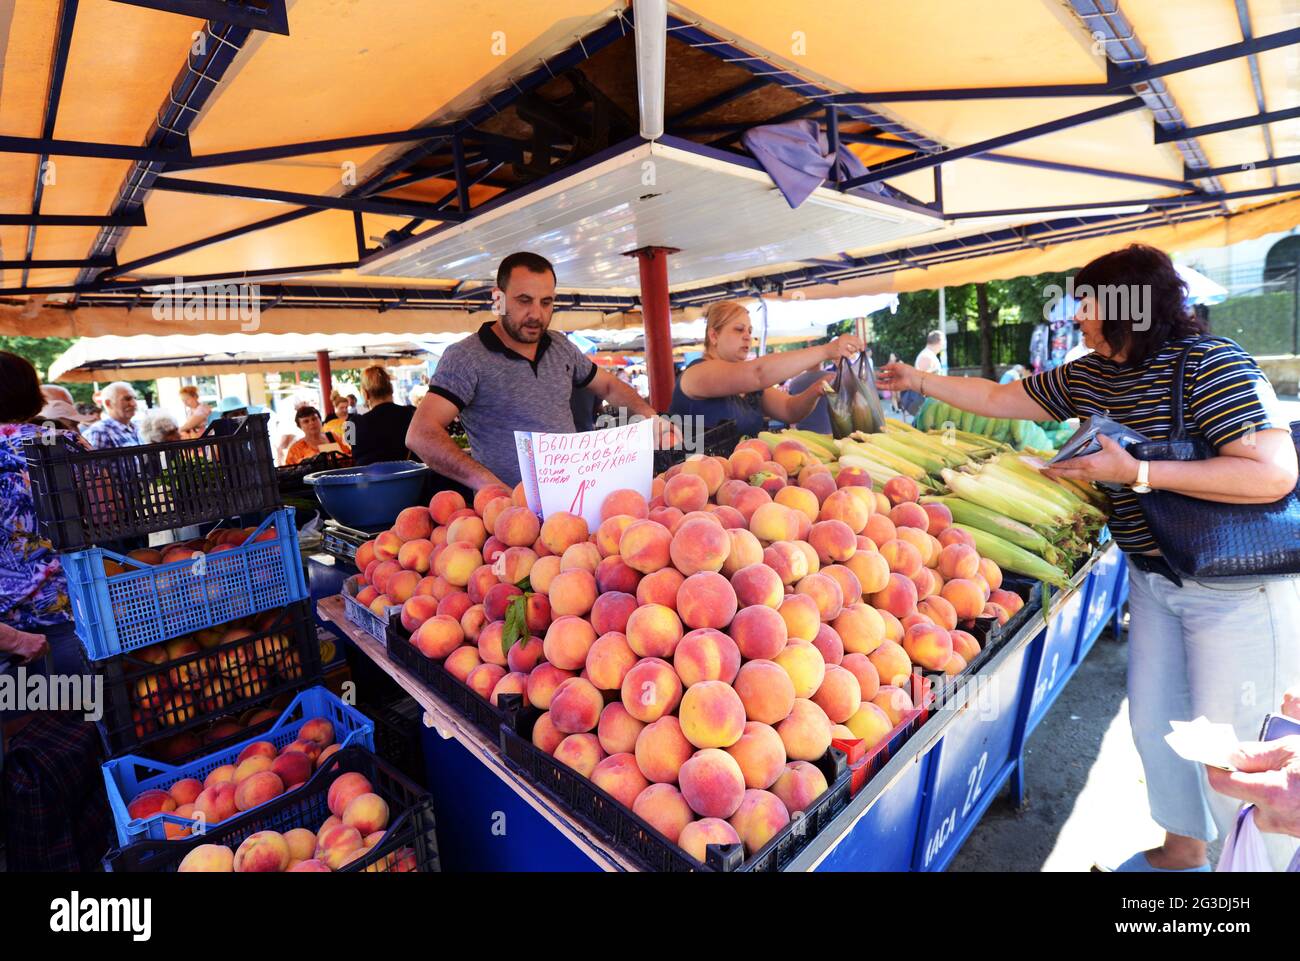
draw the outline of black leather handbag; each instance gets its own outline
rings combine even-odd
[[[1180,576],[1192,578],[1259,577],[1300,575],[1300,483],[1289,495],[1271,504],[1227,504],[1195,498],[1170,491],[1158,491],[1137,495],[1141,509],[1165,560]],[[1138,460],[1196,461],[1216,456],[1216,449],[1203,438],[1189,436],[1186,430],[1184,379],[1189,348],[1179,357],[1173,382],[1173,428],[1169,440],[1139,442],[1126,449]],[[1290,425],[1293,440],[1300,452],[1300,420]]]

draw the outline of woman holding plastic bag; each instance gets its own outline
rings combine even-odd
[[[863,342],[855,336],[843,335],[826,344],[747,359],[752,346],[752,330],[748,310],[739,301],[723,301],[711,304],[707,311],[704,356],[688,365],[677,380],[669,412],[673,416],[703,416],[706,431],[725,420],[734,420],[740,434],[753,436],[765,429],[768,417],[793,425],[809,416],[823,392],[822,385],[832,377],[828,372],[798,394],[790,394],[775,387],[800,373],[862,352]]]

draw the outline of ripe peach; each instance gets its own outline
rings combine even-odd
[[[656,506],[652,503],[647,519],[661,525],[672,533],[684,517],[684,512],[674,507]]]
[[[504,621],[492,621],[484,625],[479,634],[477,645],[480,659],[484,663],[504,667],[508,665],[508,653],[504,644]],[[482,696],[486,697],[490,694],[490,690]],[[499,677],[493,680],[493,686]]]
[[[840,588],[844,605],[849,605],[862,602],[863,596],[861,583],[857,575],[848,567],[842,564],[831,564],[822,568],[819,573],[834,580]]]
[[[674,507],[686,513],[695,510],[701,510],[708,502],[710,494],[708,484],[702,477],[695,474],[680,473],[666,482],[663,496],[667,506]]]
[[[276,831],[260,831],[246,837],[234,854],[232,866],[234,872],[243,873],[282,872],[287,869],[290,858],[289,847],[283,836]]]
[[[991,591],[997,591],[1002,587],[1003,577],[1001,569],[992,559],[981,557],[979,563],[979,575],[983,577]]]
[[[741,653],[734,640],[716,629],[704,628],[689,632],[682,638],[674,652],[673,667],[686,688],[703,681],[720,681],[731,684],[740,668]]]
[[[641,657],[667,658],[672,656],[683,633],[682,624],[678,615],[672,608],[661,605],[651,604],[636,608],[628,618],[626,632],[629,647]]]
[[[726,577],[732,577],[740,570],[747,566],[763,563],[763,547],[754,535],[742,527],[726,530],[728,541],[728,552],[720,570]]]
[[[634,595],[642,579],[642,575],[626,564],[619,555],[615,554],[603,559],[596,569],[595,578],[598,592],[602,595],[613,593]]]
[[[460,623],[465,641],[476,645],[483,628],[488,623],[485,610],[482,604],[477,604],[467,609],[460,619]]]
[[[730,633],[741,654],[747,659],[771,659],[786,646],[789,636],[787,622],[781,613],[763,605],[755,605],[741,609],[732,621]]]
[[[416,572],[421,575],[428,573],[430,566],[430,559],[434,546],[428,539],[407,540],[399,550],[397,561],[402,568],[409,572]]]
[[[783,585],[792,586],[811,572],[807,556],[794,542],[778,541],[768,546],[764,552],[764,564],[772,569],[779,577]]]
[[[885,638],[885,623],[879,612],[871,606],[859,603],[846,606],[832,625],[843,642],[845,652],[869,654],[878,648]]]
[[[942,577],[930,568],[924,568],[915,574],[911,579],[917,590],[918,601],[939,594],[942,586]]]
[[[747,532],[748,524],[744,517],[738,510],[726,505],[711,505],[707,509],[719,522],[724,529],[729,531],[734,530]]]
[[[416,595],[411,597],[403,604],[400,618],[402,626],[410,633],[414,633],[425,621],[438,614],[439,602],[427,595]]]
[[[871,515],[870,509],[863,500],[852,492],[852,488],[842,488],[828,496],[822,505],[818,517],[820,521],[839,520],[845,523],[855,535],[864,532]]]
[[[808,641],[792,639],[788,645],[771,660],[777,664],[789,675],[794,687],[796,698],[810,698],[823,683],[826,665],[819,650]]]
[[[675,610],[677,594],[685,578],[673,568],[667,567],[642,577],[636,589],[636,597],[638,604],[644,606],[656,604]]]
[[[436,523],[440,525],[447,525],[452,514],[467,507],[465,499],[459,492],[452,490],[446,490],[435,493],[428,506],[428,512]]]
[[[812,697],[813,702],[819,705],[833,723],[843,723],[857,711],[862,699],[861,688],[855,673],[843,667],[827,666],[822,684]]]
[[[483,564],[471,572],[466,586],[466,592],[474,604],[483,603],[488,591],[501,582],[491,565]]]
[[[806,596],[812,599],[818,611],[819,620],[832,621],[839,616],[845,601],[844,595],[838,581],[821,573],[811,573],[799,581],[795,588],[796,594]],[[813,635],[806,639],[811,640],[815,635],[815,630]]]
[[[490,536],[485,543],[481,550],[486,564],[494,565],[498,559],[509,547],[495,536]]]
[[[435,565],[435,573],[449,584],[458,587],[465,587],[474,571],[484,564],[479,548],[470,542],[449,542],[438,555]]]
[[[895,538],[880,545],[879,553],[886,561],[891,572],[900,574],[911,579],[923,568],[923,556],[919,550],[908,541],[900,538]]]
[[[466,678],[465,684],[484,700],[489,700],[491,695],[497,684],[507,673],[505,667],[491,662],[484,662],[472,670]],[[482,650],[480,646],[480,656],[482,656]]]
[[[766,723],[747,721],[740,738],[726,749],[740,767],[747,788],[768,789],[778,779],[786,765],[785,746],[775,729]]]
[[[521,699],[521,706],[525,707],[529,706],[526,694],[526,688],[528,673],[521,671],[510,671],[502,676],[493,687],[488,699],[493,706],[498,707],[502,706],[500,700],[501,696],[507,694],[518,694]]]
[[[737,597],[739,607],[764,606],[775,609],[779,607],[784,597],[784,585],[780,576],[772,568],[762,563],[755,563],[739,569],[731,577],[731,583]]]
[[[633,812],[675,844],[686,826],[692,823],[695,816],[675,785],[664,783],[649,784],[638,794],[632,805]]]
[[[863,741],[866,749],[870,750],[886,738],[895,726],[894,720],[875,703],[863,702],[855,713],[845,723],[855,737]]]
[[[809,542],[817,552],[820,561],[824,564],[842,563],[852,557],[857,551],[857,537],[848,525],[839,520],[824,520],[813,525],[809,534]]]
[[[903,618],[914,611],[918,600],[917,586],[907,577],[899,573],[890,573],[889,582],[884,589],[870,596],[870,606],[887,611],[896,617]]]
[[[456,543],[467,543],[472,545],[480,551],[487,539],[487,528],[481,517],[469,516],[454,520],[447,526],[447,540],[449,544]]]
[[[817,634],[821,621],[821,613],[816,601],[806,594],[787,594],[777,611],[786,624],[788,638],[793,639],[797,638],[810,642]]]
[[[392,529],[378,534],[374,540],[374,555],[378,560],[386,562],[391,561],[395,563],[403,541]],[[369,578],[373,583],[373,578]]]
[[[644,657],[625,675],[620,691],[623,705],[634,718],[649,723],[673,711],[681,700],[682,694],[681,681],[668,663],[657,657]]]
[[[597,727],[597,736],[603,750],[610,755],[634,751],[639,735],[646,725],[629,714],[620,702],[616,701],[606,705],[599,716]]]
[[[460,681],[464,682],[471,671],[482,662],[475,646],[467,645],[457,648],[446,657],[443,665],[446,670]]]
[[[671,539],[669,554],[672,563],[681,574],[688,576],[702,571],[715,572],[721,569],[731,549],[731,539],[718,523],[700,518],[685,518]]]
[[[535,592],[547,593],[552,580],[560,573],[560,556],[539,556],[532,566],[528,575],[531,587]]]
[[[376,559],[375,552],[375,540],[372,539],[365,542],[357,548],[354,560],[354,565],[358,571],[364,572],[369,564]]]
[[[770,660],[752,660],[742,665],[734,683],[734,687],[744,706],[747,720],[775,725],[789,716],[795,701],[794,683],[784,668]]]
[[[257,773],[269,771],[274,759],[262,753],[254,753],[247,756],[244,760],[237,763],[233,781],[237,785],[248,778]]]
[[[693,629],[708,628],[721,629],[730,624],[736,614],[738,601],[734,590],[727,578],[718,573],[703,571],[686,577],[678,592],[676,606],[676,611],[685,625]]]
[[[899,476],[891,479],[883,485],[882,493],[887,497],[891,505],[896,505],[906,502],[915,502],[920,495],[919,487],[913,479],[903,476]]]
[[[677,781],[681,765],[693,755],[694,749],[684,735],[678,717],[666,715],[644,726],[637,737],[634,750],[639,768],[647,779],[653,782],[667,783]]]
[[[586,676],[599,689],[612,691],[619,690],[626,674],[638,660],[638,655],[629,647],[625,634],[619,631],[609,631],[598,637],[588,650],[585,661]]]
[[[204,788],[203,783],[194,778],[186,778],[177,781],[168,788],[167,792],[178,806],[193,805],[197,798]]]
[[[745,449],[737,448],[728,459],[729,468],[731,477],[746,482],[753,474],[758,473],[766,457],[751,449]]]
[[[493,531],[494,535],[509,548],[527,548],[540,537],[541,525],[536,515],[527,507],[510,506],[505,508],[496,516]]]
[[[708,496],[713,496],[727,477],[727,471],[719,460],[701,455],[691,455],[682,465],[681,476],[688,476],[693,475],[702,479],[705,483]]]
[[[679,846],[698,861],[706,862],[708,845],[716,845],[742,844],[741,838],[734,828],[724,819],[710,817],[691,822],[682,829],[678,839]]]
[[[357,592],[356,599],[359,603],[369,608],[376,598],[380,596],[379,593],[374,586],[366,586]]]
[[[979,573],[980,567],[980,557],[974,549],[964,544],[954,543],[942,548],[939,556],[938,569],[946,580],[958,578],[969,579]]]
[[[286,751],[280,755],[273,761],[270,772],[279,778],[284,790],[289,790],[306,781],[310,778],[313,768],[312,760],[308,755],[295,751]],[[239,786],[243,789],[249,782],[245,782]]]
[[[667,566],[672,558],[670,553],[673,536],[667,527],[650,520],[636,521],[624,531],[620,544],[620,555],[626,564],[641,573],[650,574]]]
[[[982,590],[970,579],[955,579],[945,582],[940,595],[952,605],[960,622],[970,620],[981,615],[985,602]]]
[[[438,601],[427,595],[416,595],[416,597],[423,597],[436,603],[435,615],[439,614],[451,617],[459,622],[474,604],[467,592],[457,591],[447,595]],[[417,609],[422,614],[424,609]]]
[[[955,610],[950,603],[939,595],[927,596],[919,601],[917,609],[918,613],[926,616],[933,623],[946,630],[950,631],[956,628],[958,619]]]
[[[750,531],[759,541],[767,543],[797,539],[799,532],[799,523],[795,510],[775,501],[761,505],[751,515],[748,522]]]
[[[634,489],[619,489],[610,493],[605,499],[601,506],[601,517],[602,523],[612,517],[619,515],[626,515],[636,519],[642,519],[648,517],[648,507],[644,496]]]
[[[981,646],[978,640],[968,632],[961,630],[952,630],[950,633],[954,654],[960,655],[963,660],[968,663],[973,660],[981,652]]]
[[[577,676],[577,671],[562,669],[549,662],[541,662],[530,672],[526,691],[529,703],[541,710],[549,710],[554,693],[565,680]]]
[[[596,600],[590,615],[592,625],[598,636],[612,632],[625,633],[628,620],[638,606],[636,597],[632,594],[615,591],[600,594]]]
[[[784,804],[777,796],[766,790],[747,789],[739,806],[729,821],[740,837],[747,853],[752,855],[761,849],[789,823],[790,815]]]
[[[234,764],[226,764],[213,769],[204,779],[203,786],[205,790],[211,788],[215,787],[223,783],[233,783],[235,768]]]
[[[914,706],[911,698],[905,690],[900,687],[889,685],[882,685],[872,703],[883,710],[889,718],[892,726],[899,724],[904,714],[912,710]]]
[[[601,557],[607,557],[619,555],[622,536],[626,529],[639,519],[630,515],[621,514],[609,517],[600,524],[595,534],[595,545]]]
[[[363,836],[357,829],[341,822],[327,828],[322,828],[317,837],[316,859],[322,861],[331,871],[337,871],[342,867],[364,848]]]
[[[817,635],[812,641],[813,646],[818,650],[827,665],[838,665],[844,657],[844,649],[843,642],[838,633],[831,625],[823,623],[819,627]]]
[[[596,632],[588,621],[576,616],[562,616],[552,622],[545,636],[543,649],[546,659],[552,664],[564,670],[579,671],[584,667],[588,652],[596,640]]]
[[[540,540],[552,554],[562,555],[569,546],[587,541],[590,533],[586,521],[581,517],[562,511],[551,514],[543,523],[540,530]]]
[[[567,735],[555,748],[553,756],[556,760],[580,773],[584,777],[590,778],[594,770],[605,755],[595,735],[587,733]]]
[[[914,528],[924,532],[928,532],[929,516],[921,505],[911,502],[900,502],[892,508],[889,515],[894,524],[900,528],[905,527]]]
[[[595,544],[588,542],[571,545],[561,556],[561,572],[576,570],[582,570],[594,574],[602,558],[602,554]]]
[[[573,616],[581,617],[590,612],[598,594],[594,574],[582,569],[573,569],[560,572],[551,582],[548,594],[552,615],[556,617]]]
[[[726,748],[738,741],[743,733],[746,720],[744,705],[732,687],[723,681],[700,681],[688,688],[682,697],[678,713],[683,735],[697,748]]]
[[[1024,601],[1019,595],[1013,592],[994,588],[990,593],[988,602],[996,604],[1005,609],[1009,614],[1014,615],[1024,606]]]
[[[557,747],[564,739],[566,735],[556,730],[551,722],[549,712],[543,712],[534,723],[531,738],[533,744],[548,755],[553,755]]]
[[[441,659],[446,657],[464,642],[465,636],[461,623],[454,618],[444,615],[437,615],[424,621],[412,635],[411,642],[424,656],[434,659]]]
[[[201,813],[208,824],[214,824],[233,816],[238,810],[235,803],[236,787],[233,781],[226,781],[204,789],[193,803],[195,811]]]
[[[921,505],[928,516],[928,533],[937,536],[952,525],[953,521],[951,510],[947,505],[940,503],[928,503]]]
[[[881,685],[894,685],[905,684],[912,671],[912,663],[905,649],[899,644],[886,640],[867,656],[877,671]]]
[[[726,752],[716,748],[706,748],[696,752],[681,767],[679,774],[679,786],[684,798],[695,813],[704,817],[730,817],[739,807],[745,792],[743,775],[737,762]]]
[[[611,754],[600,761],[593,770],[590,776],[591,781],[624,806],[631,808],[639,795],[649,786],[649,782],[640,771],[633,754],[625,752]]]
[[[820,758],[831,744],[831,722],[821,707],[808,699],[795,698],[790,714],[774,726],[785,745],[787,759],[813,761]]]
[[[358,795],[349,802],[341,815],[343,824],[355,828],[363,837],[378,832],[382,832],[388,825],[390,813],[388,804],[377,794],[372,792]]]
[[[165,790],[157,789],[149,789],[136,795],[128,805],[128,816],[133,819],[144,819],[163,812],[172,812],[176,810],[178,804],[175,798]]]
[[[759,507],[771,502],[771,495],[760,487],[748,486],[742,490],[738,490],[729,505],[741,513],[748,524]]]
[[[227,873],[233,871],[234,852],[227,846],[214,844],[201,844],[190,850],[181,861],[177,869],[178,873]]]
[[[773,497],[774,503],[779,504],[804,515],[811,525],[817,519],[820,509],[820,503],[814,493],[799,486],[787,486],[778,491]]]
[[[370,585],[374,587],[379,594],[386,594],[390,578],[398,574],[403,570],[396,560],[382,560],[367,577]]]
[[[543,659],[543,644],[540,638],[530,636],[516,641],[510,648],[507,654],[507,666],[510,672],[526,675]]]

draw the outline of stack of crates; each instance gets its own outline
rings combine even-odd
[[[110,761],[104,772],[108,783],[121,844],[163,835],[165,821],[143,826],[125,815],[141,770],[153,788],[192,776],[215,757],[235,756],[251,741],[285,737],[313,715],[331,717],[338,741],[373,749],[372,724],[318,685],[323,669],[292,507],[282,505],[268,432],[269,415],[258,414],[191,440],[91,451],[56,436],[35,438],[24,444],[33,499],[42,534],[60,551],[86,674],[102,676],[101,718],[96,723]],[[200,525],[195,539],[146,548],[148,534]]]

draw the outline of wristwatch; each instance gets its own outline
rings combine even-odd
[[[1138,469],[1137,480],[1129,487],[1133,492],[1140,494],[1150,493],[1152,489],[1149,482],[1149,475],[1150,461],[1140,460]]]

